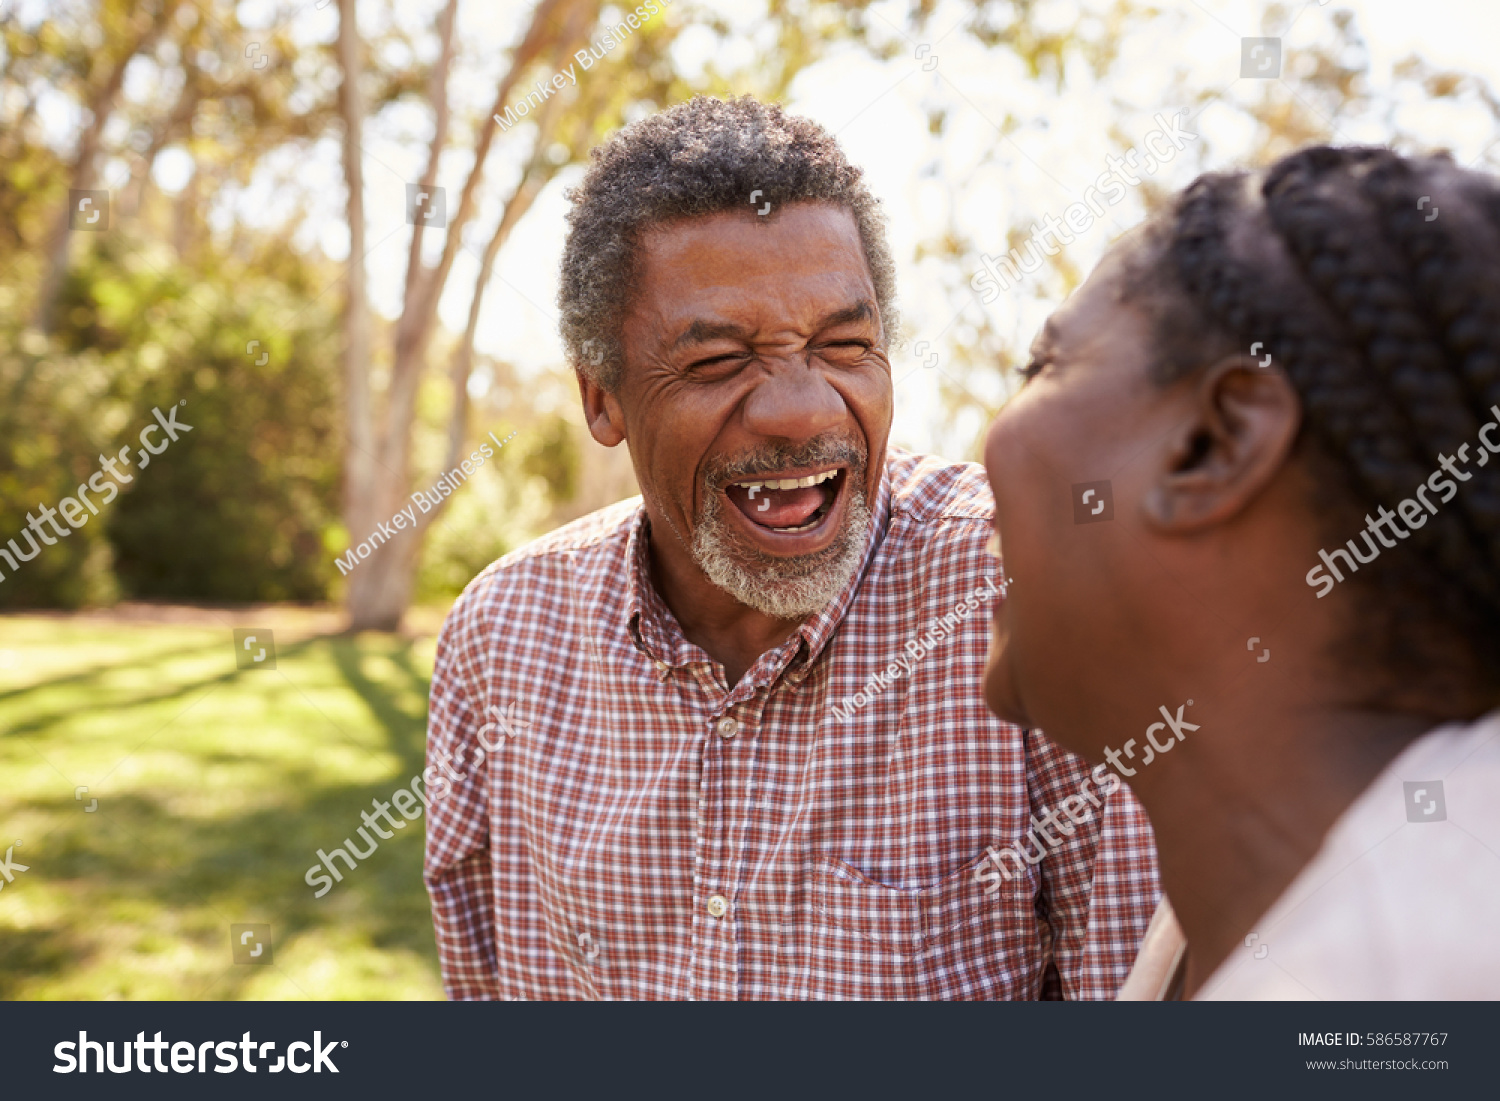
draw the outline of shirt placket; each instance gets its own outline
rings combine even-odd
[[[708,673],[704,686],[719,698],[706,717],[707,735],[702,744],[700,809],[694,901],[694,998],[734,1000],[742,995],[741,976],[744,953],[755,949],[747,940],[750,930],[742,881],[746,835],[745,809],[754,795],[753,767],[755,743],[764,696],[760,692],[726,695]]]

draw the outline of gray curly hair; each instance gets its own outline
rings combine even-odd
[[[617,390],[624,359],[619,333],[639,271],[639,242],[644,230],[661,222],[748,209],[752,190],[776,209],[793,202],[822,201],[850,210],[856,221],[887,341],[896,330],[895,273],[879,203],[864,184],[862,171],[848,162],[832,134],[813,122],[747,96],[725,100],[701,96],[624,127],[591,153],[592,163],[582,182],[565,195],[572,202],[559,286],[560,328],[571,366],[609,392]]]

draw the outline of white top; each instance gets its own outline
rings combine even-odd
[[[1424,999],[1500,999],[1500,710],[1475,723],[1440,727],[1419,738],[1394,760],[1333,825],[1320,850],[1255,927],[1246,947],[1235,950],[1195,996],[1203,1000]]]

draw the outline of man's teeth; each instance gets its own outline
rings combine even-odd
[[[799,478],[770,479],[759,481],[742,481],[735,484],[745,489],[786,490],[810,487],[831,479],[837,476],[837,469]]]

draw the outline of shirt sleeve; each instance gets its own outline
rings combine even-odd
[[[437,948],[445,992],[452,1000],[482,1000],[499,998],[488,839],[487,794],[481,755],[476,754],[480,718],[470,701],[469,683],[477,684],[482,648],[470,638],[483,638],[483,631],[470,630],[468,602],[462,597],[445,623],[439,640],[430,695],[427,746],[428,823],[423,876],[430,896]]]
[[[1042,862],[1042,888],[1038,898],[1038,914],[1048,925],[1055,978],[1044,986],[1043,995],[1076,1000],[1112,1000],[1128,974],[1160,897],[1153,834],[1144,810],[1115,776],[1115,789],[1105,796],[1082,759],[1059,748],[1038,730],[1026,733],[1027,775],[1032,813],[1041,823],[1050,812],[1063,826],[1042,826],[1060,842]],[[1071,796],[1071,816],[1062,807]]]

